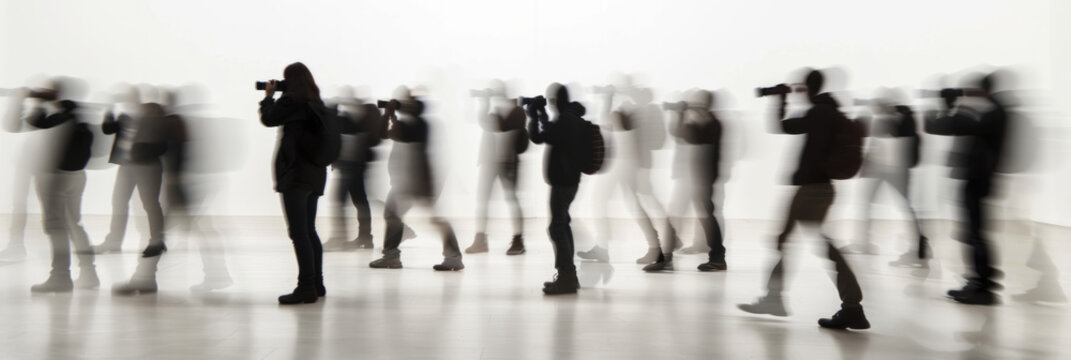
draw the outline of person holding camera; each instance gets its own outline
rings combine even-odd
[[[688,145],[685,149],[690,158],[686,160],[691,178],[683,181],[691,186],[690,197],[683,201],[674,201],[674,213],[680,214],[688,204],[694,204],[705,236],[708,249],[708,261],[698,266],[699,271],[727,271],[722,231],[715,214],[715,206],[722,206],[714,202],[715,191],[723,184],[718,183],[721,155],[722,123],[711,109],[714,105],[714,93],[704,90],[696,90],[689,93],[689,101],[675,104],[667,104],[667,108],[678,113],[669,132]],[[667,221],[666,238],[657,261],[644,267],[645,271],[673,270],[673,252],[680,242],[672,222]],[[684,188],[676,191],[683,192]],[[679,225],[682,220],[677,219]]]
[[[476,235],[472,245],[465,250],[466,253],[483,253],[489,251],[486,232],[488,215],[488,205],[493,185],[497,181],[501,182],[504,196],[510,206],[514,233],[507,255],[520,255],[526,252],[523,237],[523,215],[517,195],[518,184],[519,154],[525,152],[529,141],[525,125],[525,115],[523,109],[506,96],[505,84],[499,80],[495,80],[490,89],[472,92],[478,102],[479,123],[483,131],[480,146],[478,164],[480,168],[477,193]],[[495,103],[495,108],[491,108],[491,102]]]
[[[42,163],[42,170],[34,175],[35,188],[42,207],[43,227],[50,240],[52,251],[51,271],[47,281],[31,286],[31,293],[68,292],[75,288],[90,289],[100,286],[94,263],[94,257],[87,234],[81,223],[81,204],[86,183],[85,168],[91,156],[93,134],[79,116],[79,105],[73,100],[81,84],[70,78],[56,78],[51,81],[50,88],[30,91],[15,99],[13,112],[22,114],[22,105],[28,97],[34,102],[34,107],[24,121],[35,129],[46,131],[49,138],[48,149],[43,153],[36,154]],[[80,271],[77,281],[73,281],[71,275],[71,245],[76,249]]]
[[[555,266],[557,273],[553,281],[544,283],[543,292],[548,295],[575,293],[580,287],[574,262],[574,245],[569,208],[575,198],[580,181],[581,173],[587,165],[582,163],[586,151],[591,151],[594,127],[582,118],[585,110],[579,103],[571,102],[567,88],[555,82],[549,86],[546,93],[548,97],[523,98],[522,101],[529,119],[528,130],[533,144],[548,144],[545,154],[544,179],[551,189],[549,202],[551,217],[548,232],[555,251]],[[549,103],[558,114],[554,121],[549,121],[546,105]]]
[[[428,123],[423,117],[424,103],[412,97],[407,88],[401,88],[396,93],[398,99],[378,102],[389,122],[388,137],[394,141],[388,163],[391,188],[387,196],[384,212],[386,228],[383,256],[368,265],[372,268],[395,269],[402,268],[399,249],[406,227],[403,218],[415,202],[433,211],[432,224],[441,231],[444,261],[432,267],[437,271],[455,271],[464,269],[461,253],[456,236],[451,224],[434,210],[438,192],[434,185],[431,166],[427,148],[429,133]]]
[[[781,232],[777,239],[778,261],[771,271],[767,285],[768,294],[751,304],[740,304],[738,308],[749,313],[788,316],[782,298],[784,279],[785,244],[797,222],[821,232],[821,226],[834,199],[835,195],[831,177],[840,170],[833,167],[841,165],[832,160],[837,158],[834,145],[845,130],[842,126],[855,125],[846,119],[839,109],[839,105],[830,93],[821,93],[825,77],[817,70],[810,70],[805,79],[807,96],[812,105],[803,117],[785,119],[788,94],[793,90],[785,84],[774,88],[779,101],[779,109],[775,127],[788,134],[807,135],[799,156],[798,167],[792,177],[792,184],[798,187],[788,208],[787,219]],[[827,257],[835,264],[837,290],[842,302],[840,310],[830,318],[819,319],[818,323],[821,327],[841,329],[868,329],[870,325],[861,306],[862,292],[857,279],[839,250],[833,244],[832,239],[821,233],[826,242]]]
[[[985,222],[984,203],[992,194],[993,181],[1005,151],[1005,135],[1008,125],[1008,114],[1004,104],[994,92],[998,73],[992,73],[981,78],[978,82],[981,93],[975,94],[973,89],[943,89],[939,95],[943,98],[944,111],[940,116],[926,120],[924,130],[932,135],[959,136],[957,144],[963,155],[962,162],[956,162],[953,177],[965,179],[962,194],[967,220],[962,231],[963,240],[969,248],[970,258],[970,274],[964,287],[948,291],[948,296],[961,304],[992,305],[998,302],[997,295],[993,292],[1001,286],[994,280],[1001,273],[996,269],[990,249],[991,245],[985,235]],[[979,116],[973,116],[971,107],[958,104],[960,98],[966,95],[976,95],[991,104],[990,108]]]
[[[265,97],[259,104],[260,120],[266,127],[278,127],[281,134],[278,141],[274,163],[275,190],[281,194],[281,200],[287,223],[289,237],[292,241],[299,270],[297,287],[290,293],[278,297],[279,304],[313,303],[326,294],[322,270],[323,248],[315,228],[317,203],[325,188],[327,165],[335,159],[322,147],[324,139],[317,136],[335,121],[320,97],[320,92],[310,71],[303,63],[295,62],[284,69],[282,82],[273,80],[264,84]],[[283,95],[276,101],[273,97],[277,90],[283,91]]]
[[[155,90],[149,87],[140,92],[133,87],[119,94],[117,106],[121,111],[117,114],[111,110],[106,112],[101,127],[104,134],[115,135],[109,159],[110,163],[119,165],[112,196],[113,213],[109,232],[104,241],[94,247],[94,251],[99,254],[120,251],[127,227],[129,204],[135,188],[148,218],[150,232],[149,244],[141,254],[145,257],[158,256],[166,250],[164,239],[164,216],[160,198],[163,181],[162,157],[167,150],[163,117],[147,113],[160,105],[149,102],[147,93]]]
[[[367,103],[352,94],[352,90],[347,87],[339,101],[338,119],[342,140],[341,151],[337,160],[332,165],[332,169],[338,175],[332,205],[336,214],[334,230],[335,235],[324,244],[326,250],[372,249],[374,245],[371,224],[371,210],[366,189],[366,173],[370,162],[376,159],[375,148],[384,136],[387,127],[379,110],[375,104]],[[345,208],[347,199],[356,207],[358,235],[354,240],[347,240],[348,226]]]

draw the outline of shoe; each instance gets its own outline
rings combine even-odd
[[[547,295],[572,294],[576,293],[580,287],[579,282],[574,272],[563,276],[556,275],[554,281],[544,283],[543,293]]]
[[[464,250],[466,254],[485,253],[489,251],[486,236],[486,234],[481,232],[476,234],[473,242],[471,246]]]
[[[95,289],[99,287],[100,281],[95,269],[82,269],[79,274],[79,277],[74,282],[75,287],[79,289]]]
[[[766,296],[758,299],[755,303],[749,304],[738,304],[738,308],[743,311],[754,314],[766,314],[783,317],[788,316],[788,312],[781,298],[777,298]]]
[[[146,247],[142,254],[142,257],[149,258],[159,256],[163,253],[167,251],[166,245],[162,242],[159,243],[151,244]]]
[[[190,287],[190,291],[195,292],[209,292],[214,290],[218,290],[226,288],[233,284],[233,280],[229,277],[214,279],[206,279],[199,284],[194,285]]]
[[[722,261],[708,261],[708,262],[698,265],[697,269],[704,272],[721,271],[727,271],[727,266],[726,262]]]
[[[386,256],[379,259],[373,261],[368,265],[372,268],[389,269],[398,269],[402,268],[402,262],[400,261],[400,257],[395,256],[391,257],[386,257]]]
[[[322,284],[317,285],[316,292],[317,296],[320,297],[325,297],[326,295],[326,290],[325,286],[321,283]]]
[[[648,249],[647,253],[643,256],[637,259],[636,262],[638,264],[650,264],[656,262],[661,254],[661,249],[657,247],[653,247]]]
[[[279,296],[278,299],[280,305],[308,304],[317,302],[318,298],[315,288],[298,286],[292,293]]]
[[[114,286],[112,290],[113,294],[118,295],[131,295],[155,293],[158,291],[157,284],[155,280],[149,281],[132,281]]]
[[[373,239],[372,235],[366,235],[362,236],[359,236],[351,242],[349,244],[351,248],[360,249],[373,249],[374,247]]]
[[[524,241],[522,235],[514,235],[511,244],[510,248],[507,250],[506,255],[521,255],[527,252],[524,245]]]
[[[106,240],[98,245],[93,246],[93,251],[95,254],[99,254],[116,253],[121,252],[121,243],[113,241]]]
[[[460,256],[455,257],[446,257],[442,263],[433,266],[433,269],[437,271],[456,271],[464,269],[464,265],[461,260]]]
[[[587,251],[583,251],[577,252],[577,256],[582,259],[599,261],[600,262],[609,262],[608,250],[597,245],[591,249]]]
[[[46,281],[40,284],[33,285],[30,289],[32,293],[53,293],[70,292],[74,289],[74,284],[69,275],[65,277],[61,276],[50,275]]]
[[[972,281],[970,282],[961,289],[954,289],[947,292],[948,296],[955,301],[965,304],[976,305],[996,305],[998,302],[997,295],[990,290]]]
[[[694,245],[682,249],[679,251],[683,254],[691,255],[694,254],[702,254],[709,253],[710,250],[708,246]]]
[[[1065,303],[1069,300],[1058,284],[1051,286],[1043,286],[1039,285],[1023,293],[1014,295],[1012,296],[1013,300],[1021,302],[1042,303]]]
[[[322,244],[323,251],[341,251],[346,250],[348,241],[340,237],[332,237],[327,241]]]
[[[27,253],[25,247],[21,245],[10,245],[2,251],[0,251],[0,261],[5,261],[10,262],[21,261],[26,259]]]
[[[830,318],[824,318],[817,320],[820,327],[833,329],[849,329],[862,330],[870,328],[870,324],[866,318],[862,308],[843,308],[837,312]]]
[[[668,271],[673,270],[673,260],[663,260],[661,261],[657,261],[643,267],[643,271],[649,272]]]

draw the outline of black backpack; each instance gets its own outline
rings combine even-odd
[[[302,151],[305,158],[317,166],[326,167],[338,159],[341,148],[341,134],[336,116],[329,111],[320,111],[310,108],[309,112],[312,116],[305,127],[305,133],[300,142],[299,147]]]
[[[581,120],[589,127],[590,135],[590,140],[584,143],[586,147],[583,152],[584,156],[582,157],[581,170],[584,174],[592,175],[597,173],[602,169],[606,151],[606,145],[599,126],[590,122],[585,120]]]
[[[832,179],[842,180],[854,177],[861,167],[863,162],[863,156],[862,147],[865,130],[861,123],[848,118],[838,111],[835,111],[833,134],[825,165],[827,175]]]

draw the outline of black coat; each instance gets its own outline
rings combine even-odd
[[[800,185],[822,183],[830,183],[830,178],[826,171],[826,164],[834,136],[837,117],[842,116],[839,112],[839,106],[829,93],[818,94],[812,101],[813,105],[803,117],[786,119],[782,120],[780,124],[783,131],[788,134],[806,134],[806,139],[799,157],[797,170],[792,177],[792,185]]]
[[[318,166],[301,155],[299,150],[300,142],[310,137],[306,136],[308,125],[322,117],[327,116],[328,109],[322,104],[293,98],[284,94],[278,101],[269,97],[260,102],[260,120],[266,127],[276,127],[281,126],[274,162],[275,191],[280,192],[297,189],[310,191],[317,195],[322,195],[326,181],[326,166]]]
[[[592,128],[590,124],[569,110],[561,112],[556,120],[552,122],[547,121],[545,113],[535,114],[528,114],[532,118],[529,124],[529,132],[532,142],[538,144],[545,143],[549,146],[545,153],[544,162],[544,176],[547,183],[553,186],[575,186],[579,185],[582,168],[581,160],[584,156],[584,152],[592,140]]]

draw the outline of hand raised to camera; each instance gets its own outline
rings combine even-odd
[[[265,84],[265,97],[273,97],[276,89],[277,84],[277,80],[271,80]]]

